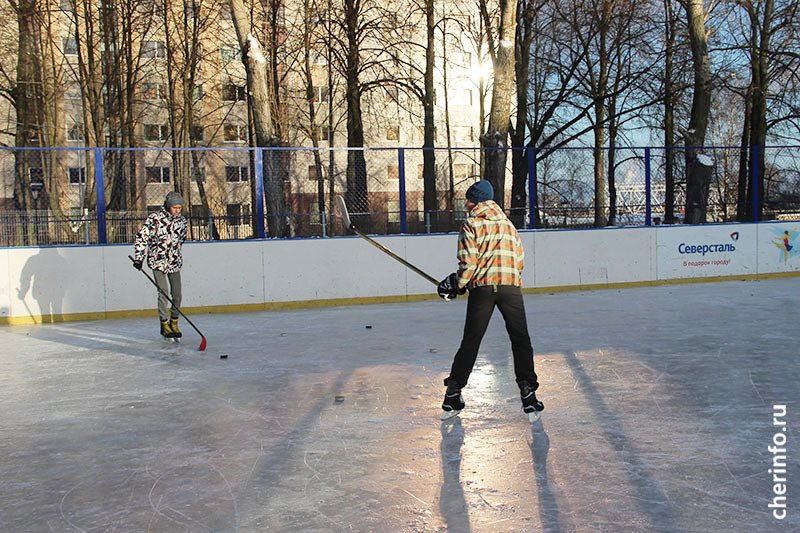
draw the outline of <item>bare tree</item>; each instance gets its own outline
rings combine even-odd
[[[686,165],[686,223],[693,224],[705,222],[711,171],[710,159],[699,150],[704,144],[709,119],[712,93],[712,81],[708,43],[708,32],[706,28],[706,14],[702,0],[683,0],[683,6],[686,11],[694,70],[693,100],[688,128],[681,130],[687,149],[685,153]]]
[[[495,199],[500,206],[504,207],[505,176],[511,105],[514,92],[514,70],[515,60],[514,42],[516,34],[517,8],[517,0],[500,0],[500,20],[497,35],[497,48],[490,40],[494,70],[494,88],[492,94],[491,108],[487,130],[481,137],[481,146],[485,153],[486,164],[483,177],[491,182],[497,192]],[[490,27],[490,19],[485,0],[480,0],[481,13],[488,27]]]
[[[247,76],[247,86],[253,113],[254,126],[256,137],[256,147],[275,147],[278,143],[272,112],[273,100],[271,92],[277,88],[271,86],[268,74],[267,62],[259,42],[251,32],[251,26],[248,14],[241,0],[231,0],[232,14]],[[279,169],[280,163],[275,151],[265,150],[264,173],[265,192],[268,212],[275,215],[285,213],[285,205],[282,175]],[[279,216],[270,219],[269,231],[270,237],[282,237],[287,235],[288,228],[285,220]]]

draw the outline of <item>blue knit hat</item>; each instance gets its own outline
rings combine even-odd
[[[466,192],[466,198],[476,204],[485,201],[493,200],[494,194],[493,188],[490,182],[486,180],[481,180],[470,186]]]

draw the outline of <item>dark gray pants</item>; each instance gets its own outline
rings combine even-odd
[[[160,289],[170,295],[175,305],[170,308],[169,300],[159,291],[158,294],[158,312],[161,320],[165,320],[168,318],[178,318],[179,315],[178,308],[181,304],[182,293],[180,272],[167,274],[158,270],[154,270],[153,275]]]
[[[514,368],[517,384],[527,382],[535,391],[538,387],[538,380],[534,371],[533,352],[527,324],[521,289],[515,286],[482,286],[471,289],[469,293],[464,331],[462,341],[454,359],[449,377],[445,379],[445,385],[452,384],[459,388],[465,387],[476,360],[480,344],[487,328],[495,307],[499,309],[504,319],[511,343],[514,362]]]

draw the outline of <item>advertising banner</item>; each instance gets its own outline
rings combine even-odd
[[[728,225],[659,227],[656,234],[658,266],[657,280],[685,278],[745,275],[753,275],[757,273],[756,247],[757,226],[752,224]]]
[[[800,222],[761,223],[758,229],[758,273],[800,272]]]

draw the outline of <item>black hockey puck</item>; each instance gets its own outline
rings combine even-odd
[[[338,402],[343,402],[345,398],[344,397],[343,395],[336,395],[335,397],[335,401]]]
[[[221,359],[226,359],[228,358],[228,354],[223,354],[221,355],[220,356]]]
[[[373,327],[370,325],[366,325],[366,329],[370,329]]]

